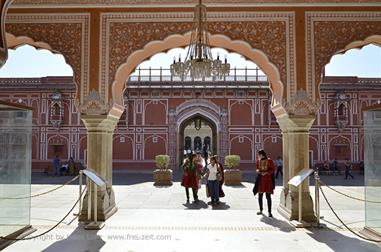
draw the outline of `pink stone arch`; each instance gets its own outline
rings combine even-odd
[[[180,47],[184,47],[189,44],[190,32],[183,35],[175,34],[177,35],[172,35],[161,41],[153,41],[148,43],[143,49],[136,51],[130,55],[125,63],[119,66],[116,72],[114,81],[112,84],[112,95],[115,104],[122,105],[123,103],[123,94],[126,87],[125,83],[129,76],[140,63],[154,55],[160,52],[166,51],[173,48]],[[279,71],[275,65],[271,63],[266,54],[259,50],[253,48],[246,42],[239,40],[231,40],[228,36],[218,34],[216,35],[210,35],[210,45],[214,47],[220,47],[240,54],[244,56],[248,59],[256,63],[267,76],[269,80],[271,89],[273,96],[273,106],[281,104],[284,88],[284,86],[281,80]]]
[[[361,50],[364,46],[366,46],[370,44],[375,44],[381,46],[381,35],[372,35],[363,40],[354,41],[350,43],[343,48],[337,51],[330,57],[328,62],[324,65],[324,67],[331,62],[332,58],[336,55],[340,54],[344,54],[349,50],[353,49],[357,49]],[[318,88],[319,95],[317,96],[320,97],[320,88]],[[319,82],[319,87],[321,82]]]
[[[38,41],[34,41],[32,38],[25,36],[19,36],[17,37],[12,34],[8,33],[6,33],[6,35],[7,47],[16,49],[18,47],[25,45],[29,45],[34,47],[38,50],[41,49],[45,49],[50,51],[55,54],[60,54],[64,57],[65,63],[69,65],[72,68],[73,72],[73,78],[75,81],[75,72],[73,68],[67,61],[65,55],[61,54],[60,52],[55,50],[47,43]],[[79,93],[80,89],[77,85],[75,82],[77,90],[76,96],[80,98]]]

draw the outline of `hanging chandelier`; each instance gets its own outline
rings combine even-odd
[[[176,62],[176,57],[170,67],[171,75],[174,77],[179,77],[182,81],[189,75],[192,80],[209,78],[211,77],[221,79],[230,73],[230,63],[228,65],[226,55],[224,62],[221,61],[219,55],[217,55],[217,59],[213,60],[207,32],[207,15],[206,6],[202,4],[202,0],[199,0],[199,3],[195,6],[193,24],[189,47],[184,62],[181,61],[181,54]]]

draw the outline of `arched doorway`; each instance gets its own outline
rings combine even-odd
[[[217,127],[213,121],[205,116],[200,114],[194,114],[180,124],[179,133],[178,150],[179,148],[179,159],[181,162],[191,153],[195,151],[200,151],[205,159],[207,155],[212,155],[217,154]]]

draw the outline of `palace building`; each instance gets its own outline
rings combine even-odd
[[[271,110],[271,94],[266,77],[258,75],[251,76],[231,76],[223,81],[174,81],[165,76],[154,78],[150,76],[131,76],[124,96],[125,110],[115,130],[113,138],[113,169],[136,170],[153,169],[155,156],[159,154],[169,154],[172,161],[172,168],[178,167],[187,152],[197,149],[201,150],[205,144],[210,153],[223,157],[229,154],[241,155],[241,169],[253,169],[258,149],[264,148],[273,159],[282,155],[282,134],[276,119]],[[33,170],[42,170],[52,166],[53,157],[58,154],[63,161],[71,157],[85,164],[87,157],[87,133],[75,103],[76,87],[72,77],[47,77],[43,78],[0,78],[1,100],[19,103],[33,108],[32,164]],[[325,76],[321,82],[321,107],[310,131],[309,142],[310,166],[317,165],[335,158],[342,164],[346,157],[353,161],[356,167],[364,157],[364,144],[362,111],[364,107],[380,103],[381,97],[381,79],[373,78],[341,77]]]

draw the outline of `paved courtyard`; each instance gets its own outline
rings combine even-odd
[[[227,197],[222,198],[223,204],[214,208],[207,204],[208,200],[205,196],[205,187],[203,186],[199,193],[201,201],[199,204],[186,204],[184,191],[178,181],[179,176],[175,176],[175,183],[169,187],[155,187],[151,181],[152,174],[115,173],[114,178],[116,200],[119,211],[108,220],[105,227],[99,231],[87,231],[80,227],[74,216],[70,215],[65,222],[49,233],[33,240],[16,242],[3,251],[125,251],[129,252],[152,251],[180,252],[185,251],[294,251],[346,251],[381,251],[381,246],[362,240],[343,228],[322,200],[323,223],[328,224],[326,229],[296,229],[292,226],[274,210],[274,218],[256,215],[258,200],[251,195],[253,174],[245,174],[242,186],[234,187],[223,187]],[[32,199],[31,222],[37,230],[33,235],[46,231],[64,216],[74,203],[78,194],[78,186],[72,184],[52,193]],[[327,196],[343,220],[355,231],[360,231],[364,225],[364,203],[343,197],[325,188]],[[363,199],[363,176],[356,176],[355,180],[344,181],[342,177],[327,176],[323,178],[328,184],[335,185],[335,189]],[[54,178],[33,174],[32,194],[48,190],[71,178],[69,177]],[[274,209],[278,204],[281,188],[279,178],[273,200]],[[312,195],[314,190],[311,186]]]

